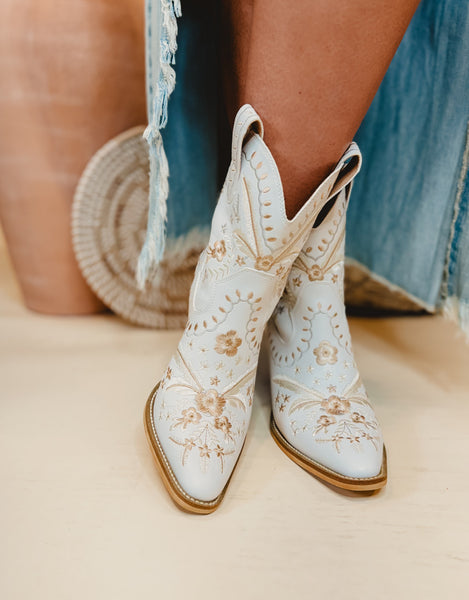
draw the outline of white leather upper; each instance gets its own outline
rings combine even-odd
[[[374,412],[369,402],[354,359],[344,304],[343,282],[344,278],[344,252],[346,209],[351,187],[351,182],[338,195],[333,206],[321,224],[313,228],[288,277],[285,291],[269,324],[268,332],[270,356],[272,403],[273,415],[278,428],[290,444],[309,458],[347,477],[358,478],[374,477],[380,472],[383,453],[382,434]],[[354,177],[360,166],[360,154],[357,146],[353,143],[342,160],[349,161],[348,182]]]
[[[238,113],[233,131],[232,160],[214,215],[209,243],[199,260],[191,290],[188,322],[177,350],[165,374],[155,399],[153,415],[155,433],[174,474],[183,490],[194,499],[205,501],[213,500],[221,493],[234,467],[244,442],[250,418],[259,349],[265,326],[281,295],[291,266],[304,244],[316,216],[326,201],[339,175],[339,168],[323,182],[294,219],[288,220],[285,214],[282,186],[275,162],[262,139],[262,123],[252,107],[245,105]]]

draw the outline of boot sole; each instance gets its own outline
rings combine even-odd
[[[177,506],[184,511],[194,514],[208,514],[214,512],[218,507],[222,501],[231,478],[231,476],[220,495],[211,501],[203,501],[192,497],[184,491],[173,472],[159,441],[154,424],[153,417],[153,405],[160,383],[158,383],[152,391],[146,403],[144,415],[144,426],[147,439],[158,470],[165,486],[170,496]]]
[[[290,459],[311,474],[331,485],[341,489],[352,491],[372,491],[380,489],[386,485],[387,479],[387,460],[385,447],[383,447],[383,461],[379,474],[373,477],[365,478],[353,478],[342,475],[316,462],[299,451],[288,442],[278,428],[272,413],[270,427],[272,436],[279,447]]]

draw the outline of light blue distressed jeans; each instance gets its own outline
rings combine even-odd
[[[469,192],[469,2],[458,0],[423,0],[413,19],[382,84],[356,137],[364,156],[364,166],[356,181],[348,213],[347,234],[347,257],[376,278],[402,290],[418,304],[430,311],[444,310],[469,334],[469,235],[468,214]],[[178,3],[170,0],[147,0],[147,82],[149,117],[148,136],[152,161],[153,220],[149,221],[148,239],[155,246],[153,256],[160,259],[164,242],[164,216],[167,192],[167,240],[182,239],[194,232],[208,228],[217,196],[218,150],[217,91],[219,87],[216,58],[216,13],[209,3],[189,3],[179,22],[177,61],[175,67],[177,82],[166,116],[167,101],[174,82],[162,77],[175,52],[175,15],[179,10]],[[161,132],[169,165],[169,192],[164,187],[166,173],[161,176],[161,147],[151,142]],[[144,260],[152,259],[148,251]]]

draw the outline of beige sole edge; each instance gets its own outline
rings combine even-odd
[[[229,479],[224,489],[220,495],[212,501],[208,502],[195,499],[186,494],[177,481],[161,448],[153,426],[152,415],[153,404],[156,392],[160,384],[158,383],[152,391],[146,403],[144,415],[144,426],[147,439],[158,470],[166,489],[178,508],[186,512],[194,514],[209,514],[215,511],[221,503],[230,480]]]
[[[295,449],[284,437],[278,428],[272,413],[270,424],[271,433],[274,440],[282,451],[294,462],[314,476],[333,486],[344,490],[360,492],[379,490],[385,486],[387,481],[387,463],[386,450],[383,446],[383,461],[380,473],[376,476],[371,478],[349,478],[333,471],[313,461]]]

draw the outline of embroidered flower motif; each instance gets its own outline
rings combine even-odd
[[[340,397],[335,395],[332,395],[325,399],[321,403],[321,407],[328,413],[334,415],[340,415],[344,414],[350,410],[350,401],[345,398]]]
[[[293,286],[294,285],[296,287],[300,287],[302,281],[301,277],[298,276],[292,279]]]
[[[217,444],[213,450],[218,458],[222,458],[225,454],[224,448]]]
[[[272,266],[274,263],[274,257],[271,255],[267,255],[263,256],[259,256],[256,258],[255,265],[254,264],[255,269],[262,271],[269,271]]]
[[[195,443],[193,439],[191,438],[185,438],[183,445],[185,452],[189,452],[190,451],[195,447]]]
[[[205,458],[210,458],[211,453],[211,449],[207,446],[207,444],[202,445],[204,446],[199,446],[200,453],[200,457]]]
[[[315,355],[317,364],[321,365],[332,364],[330,365],[337,363],[337,348],[333,346],[327,341],[322,341],[317,348],[313,349],[313,354]]]
[[[215,351],[220,354],[225,354],[230,357],[234,356],[237,354],[239,346],[241,345],[242,341],[238,336],[237,338],[237,332],[234,330],[230,330],[225,334],[221,334],[216,337],[216,342]]]
[[[215,417],[219,417],[222,413],[226,402],[224,398],[214,389],[210,389],[210,390],[197,393],[195,400],[198,408],[201,412],[210,414]]]
[[[317,420],[317,424],[322,428],[326,429],[330,426],[336,423],[336,419],[334,417],[325,415],[321,415]]]
[[[380,448],[380,433],[379,426],[375,418],[371,417],[367,419],[359,412],[361,407],[370,406],[360,378],[357,372],[354,378],[340,394],[331,393],[334,386],[328,386],[330,395],[326,396],[314,387],[306,387],[285,376],[276,376],[274,381],[289,390],[297,391],[298,395],[289,405],[288,416],[298,411],[305,412],[303,421],[290,420],[290,426],[293,434],[310,429],[318,441],[332,444],[336,451],[340,454],[342,445],[349,444],[358,449],[365,439],[372,444],[377,452]],[[280,392],[275,401],[276,405],[281,399]],[[320,380],[315,380],[315,386],[320,384]],[[316,412],[320,407],[322,414]],[[328,428],[332,430],[329,435]]]
[[[212,247],[210,245],[207,251],[208,256],[215,259],[219,262],[221,262],[226,254],[226,249],[225,240],[215,241]]]
[[[364,424],[366,420],[364,415],[362,415],[356,412],[353,412],[351,416],[353,422],[358,423],[362,423]]]
[[[286,270],[284,266],[282,265],[277,268],[275,273],[276,277],[281,277],[285,274]]]
[[[278,404],[282,403],[286,403],[290,400],[290,396],[284,393],[282,393],[278,392],[275,399],[275,403]]]
[[[230,437],[230,430],[232,427],[231,423],[227,417],[225,416],[221,416],[223,417],[216,418],[215,421],[215,428],[220,430],[224,433],[226,437]]]
[[[239,255],[238,255],[235,262],[239,265],[237,266],[244,266],[246,263],[245,258]]]
[[[187,426],[191,424],[196,424],[200,421],[201,417],[200,413],[196,411],[193,407],[192,407],[182,410],[182,416],[176,420],[175,427],[181,425],[185,430]]]
[[[168,367],[166,370],[162,379],[162,386],[165,386],[167,382],[169,382],[171,379],[172,375],[172,371],[171,367],[168,366]]]
[[[324,279],[324,274],[320,266],[316,264],[309,267],[307,271],[308,279],[311,281],[319,281]]]
[[[211,382],[208,388],[199,380],[200,368],[191,364],[189,360],[178,350],[174,359],[174,371],[178,373],[178,378],[173,372],[173,382],[168,385],[168,389],[182,390],[191,397],[191,405],[176,407],[173,412],[165,411],[162,416],[170,421],[170,429],[180,435],[173,435],[168,438],[178,446],[182,454],[181,458],[182,466],[186,465],[190,455],[198,463],[202,472],[206,472],[210,465],[214,465],[223,472],[226,457],[235,453],[245,433],[246,422],[241,416],[240,411],[246,412],[248,400],[243,392],[246,388],[252,394],[252,382],[255,372],[254,367],[237,379],[233,378],[233,373],[224,368],[224,363],[220,362],[215,368],[223,371],[210,377]],[[223,350],[236,351],[241,342],[234,330],[226,332],[218,342],[223,344]],[[236,414],[223,414],[228,406],[238,409]],[[186,377],[180,382],[180,374],[177,369]],[[184,437],[185,432],[190,432],[190,439]],[[232,342],[226,346],[227,338]],[[242,354],[238,352],[238,356],[241,360]],[[219,391],[215,386],[222,386]]]

